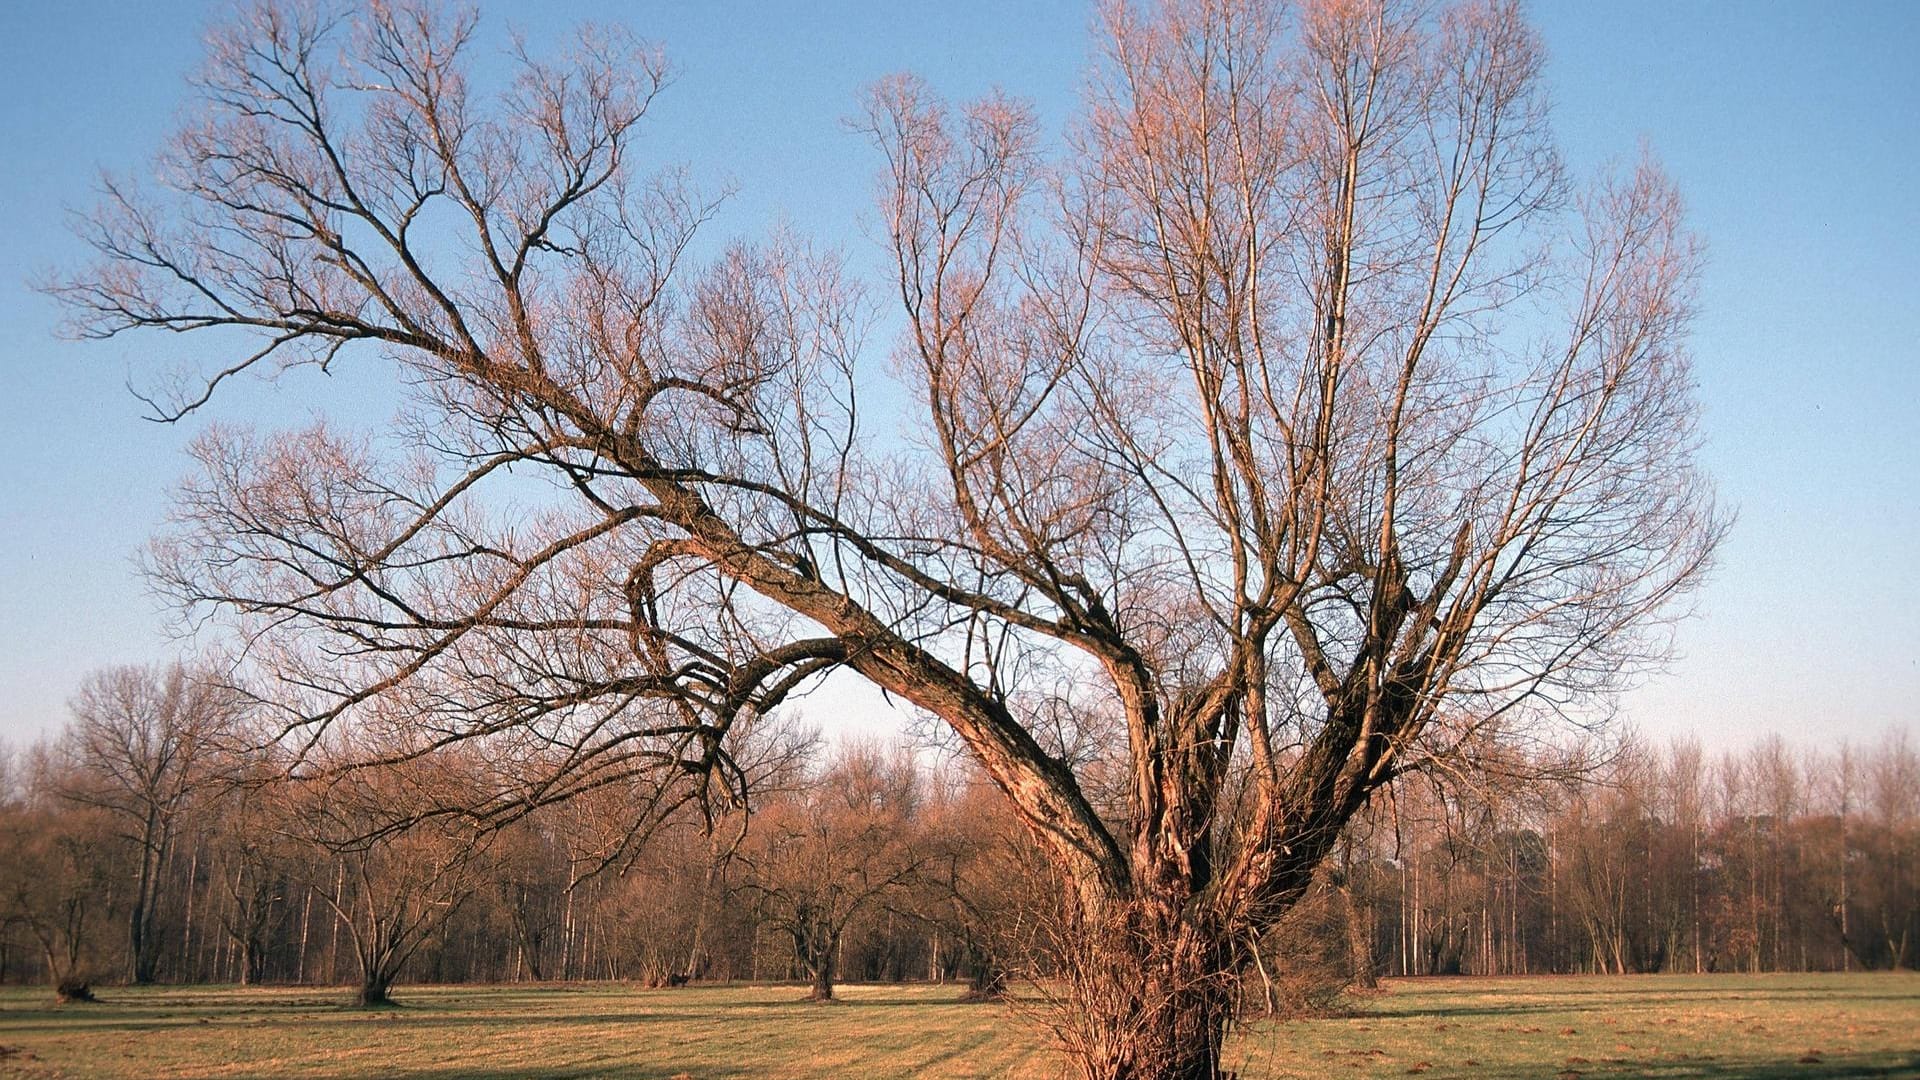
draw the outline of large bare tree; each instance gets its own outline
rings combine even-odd
[[[1108,6],[1084,112],[1056,155],[1021,104],[994,97],[954,112],[906,76],[876,87],[865,115],[884,164],[878,191],[904,329],[893,356],[916,413],[902,425],[872,423],[859,289],[835,256],[783,235],[696,263],[688,245],[712,209],[673,173],[643,170],[636,136],[667,71],[658,54],[610,31],[590,32],[560,61],[529,59],[498,96],[468,81],[473,17],[422,3],[264,6],[214,35],[196,113],[168,147],[154,192],[115,183],[87,231],[103,260],[58,288],[90,335],[163,328],[208,343],[208,378],[154,404],[164,417],[196,408],[231,374],[264,365],[388,357],[408,386],[406,412],[382,437],[213,430],[155,563],[158,579],[188,605],[215,604],[251,638],[309,734],[372,712],[404,718],[407,753],[474,738],[526,768],[501,801],[531,804],[647,767],[725,769],[724,734],[829,666],[848,669],[951,728],[1054,857],[1068,884],[1061,934],[1069,1048],[1089,1078],[1214,1076],[1247,944],[1300,897],[1348,818],[1390,779],[1587,711],[1665,649],[1664,620],[1702,575],[1723,525],[1694,463],[1694,408],[1685,346],[1696,260],[1672,186],[1645,162],[1587,188],[1570,182],[1550,142],[1538,39],[1511,3],[1172,1]]]

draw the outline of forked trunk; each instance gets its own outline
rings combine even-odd
[[[364,980],[356,996],[356,1004],[362,1007],[381,1007],[394,1004],[389,993],[392,980],[375,977]]]
[[[816,966],[812,974],[808,1000],[818,1002],[832,1001],[834,992],[829,963],[823,962]]]
[[[1006,994],[1008,978],[1005,968],[990,952],[975,945],[970,945],[968,952],[968,986],[962,1000],[970,1002],[1002,1001]]]
[[[791,927],[797,954],[810,978],[809,1001],[824,1002],[834,1000],[833,964],[837,951],[838,931],[827,922],[810,918],[803,918]]]

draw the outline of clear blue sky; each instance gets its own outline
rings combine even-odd
[[[1887,728],[1920,726],[1920,265],[1920,5],[1660,2],[1537,3],[1564,147],[1577,168],[1632,156],[1643,138],[1677,178],[1711,254],[1695,344],[1711,470],[1740,517],[1698,618],[1681,630],[1683,660],[1625,700],[1630,719],[1653,735],[1693,731],[1720,747],[1772,730],[1800,739],[1869,738]],[[210,3],[12,4],[0,48],[0,462],[0,738],[25,739],[58,722],[78,677],[99,664],[166,658],[175,649],[130,560],[165,515],[167,487],[188,467],[182,449],[199,424],[147,424],[123,384],[141,374],[142,344],[55,341],[55,307],[27,287],[28,278],[83,257],[63,222],[64,208],[85,206],[98,168],[137,172],[180,111]],[[700,179],[739,185],[718,228],[749,236],[782,219],[864,255],[872,242],[860,231],[874,159],[841,125],[865,83],[892,70],[916,69],[949,94],[967,96],[996,84],[1035,101],[1053,131],[1068,115],[1087,43],[1088,8],[1080,3],[955,2],[579,3],[489,6],[487,29],[521,26],[539,43],[581,19],[621,21],[666,46],[681,75],[658,109],[655,145],[661,161],[686,161]],[[377,379],[305,375],[228,398],[212,417],[299,416],[314,408],[383,412]]]

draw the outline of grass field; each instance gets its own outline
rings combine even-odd
[[[1000,1006],[958,1005],[953,987],[847,986],[843,1001],[823,1007],[801,1003],[798,987],[769,986],[651,990],[593,984],[579,987],[402,987],[403,1008],[367,1012],[344,1008],[346,992],[305,988],[108,988],[100,1005],[54,1007],[44,989],[0,989],[0,1077],[497,1077],[770,1078],[1055,1078],[1064,1071],[1027,1022]],[[1920,974],[1409,980],[1359,1001],[1351,1017],[1250,1025],[1236,1036],[1231,1054],[1244,1078],[1430,1077],[1920,1077]]]

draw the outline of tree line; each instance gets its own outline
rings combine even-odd
[[[991,998],[1014,976],[1056,976],[1060,960],[1049,947],[1064,883],[997,791],[957,760],[783,730],[759,756],[750,808],[684,803],[636,823],[632,805],[658,793],[614,784],[503,824],[430,810],[397,827],[396,810],[469,805],[475,793],[442,789],[489,782],[485,763],[437,757],[299,778],[277,747],[251,741],[246,702],[191,668],[107,669],[89,678],[58,735],[3,756],[0,790],[0,982],[49,982],[76,997],[97,981],[351,985],[365,1004],[383,1003],[394,982],[798,980],[826,999],[837,981],[951,981]],[[1348,828],[1309,897],[1251,953],[1251,992],[1268,1008],[1295,1006],[1302,994],[1390,975],[1912,968],[1920,950],[1920,754],[1903,731],[1866,746],[1806,751],[1774,737],[1712,757],[1695,742],[1627,741],[1574,777],[1539,775],[1467,788],[1408,783],[1383,791]]]
[[[1631,740],[1589,777],[1454,800],[1414,788],[1373,806],[1349,833],[1352,894],[1379,971],[1405,975],[1863,970],[1913,967],[1920,918],[1920,758],[1904,730],[1866,746],[1796,748],[1775,735],[1714,757],[1692,740],[1660,745]]]

